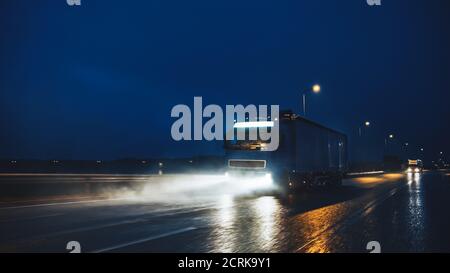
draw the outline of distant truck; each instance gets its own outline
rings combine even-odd
[[[408,159],[408,162],[406,168],[406,172],[409,173],[421,173],[423,170],[423,163],[420,159],[414,160]]]
[[[230,140],[225,141],[225,146],[229,172],[247,175],[255,175],[261,174],[272,177],[274,181],[284,189],[293,190],[315,186],[340,186],[347,169],[347,138],[344,134],[294,114],[290,111],[280,113],[279,128],[279,148],[275,151],[263,151],[264,141]]]

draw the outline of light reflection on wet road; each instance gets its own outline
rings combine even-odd
[[[450,192],[450,177],[444,173],[430,172],[422,174],[396,174],[348,179],[342,188],[330,191],[318,190],[283,199],[273,196],[245,196],[236,198],[231,195],[215,196],[213,200],[204,200],[187,203],[183,202],[155,203],[144,200],[128,199],[29,207],[0,208],[0,251],[66,252],[65,245],[68,241],[79,240],[86,252],[105,249],[118,252],[368,252],[365,248],[368,241],[379,241],[384,252],[426,252],[439,251],[450,252],[450,220],[446,212],[450,207],[448,200]]]

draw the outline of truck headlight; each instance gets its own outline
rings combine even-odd
[[[406,172],[412,172],[412,168],[410,167],[408,168],[407,168]]]
[[[419,168],[415,168],[415,170],[413,170],[417,173],[421,171],[420,170]]]

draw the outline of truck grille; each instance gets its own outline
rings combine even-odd
[[[233,160],[235,159],[227,161],[230,168],[237,168],[256,169],[264,169],[266,166],[266,161],[264,160]]]

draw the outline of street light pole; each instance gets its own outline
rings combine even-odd
[[[302,96],[303,100],[302,99],[303,112],[303,116],[306,117],[306,92],[304,92]],[[316,85],[313,85],[311,90],[308,90],[308,92],[311,91],[316,94],[320,92],[321,90],[321,86],[318,84],[314,84]]]
[[[362,126],[359,126],[358,131],[360,139],[361,138],[359,142],[362,143],[359,145],[362,145],[361,150],[363,154],[362,158],[364,159],[362,160],[367,160],[368,149],[367,144],[368,140],[367,137],[367,133],[363,134],[366,136],[365,139],[362,139],[362,136],[363,130]],[[365,121],[364,123],[364,127],[368,128],[372,124],[368,121]]]
[[[389,142],[388,144],[389,139],[393,139],[394,137],[394,135],[393,134],[389,134],[387,138],[386,136],[385,139],[386,152],[389,152],[389,144],[388,146]]]
[[[306,117],[306,93],[303,93],[303,116]]]
[[[370,127],[371,123],[369,121],[365,121],[367,122],[364,122],[364,126],[366,127]],[[361,125],[358,129],[359,133],[360,138],[362,135],[362,128]]]

